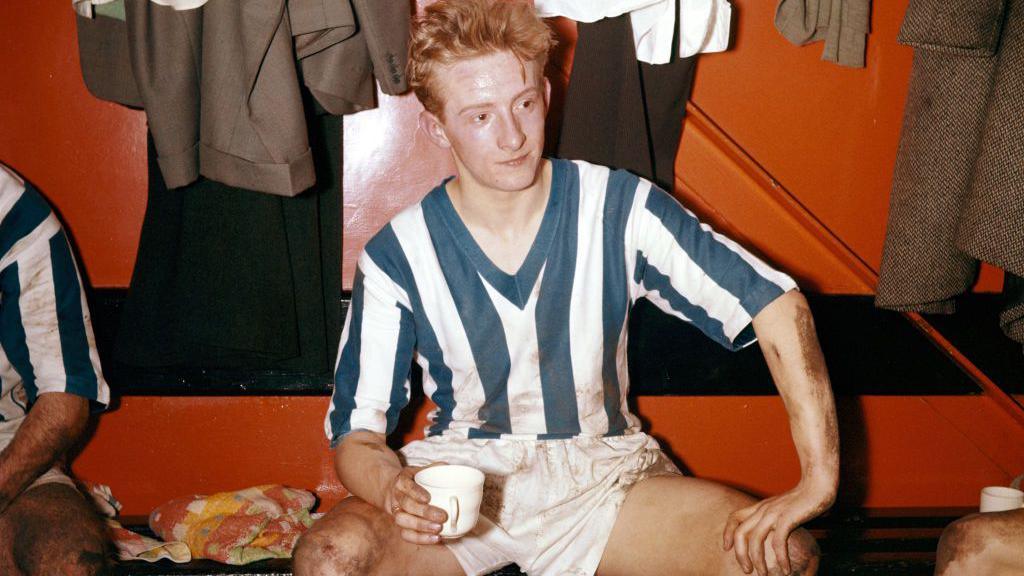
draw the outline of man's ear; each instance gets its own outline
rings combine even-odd
[[[545,104],[546,108],[550,106],[551,84],[547,76],[544,76],[545,92]]]
[[[441,148],[451,148],[451,144],[448,139],[444,129],[443,125],[436,115],[424,109],[419,115],[418,120],[420,128],[434,144]]]

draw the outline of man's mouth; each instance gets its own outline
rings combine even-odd
[[[515,167],[522,165],[528,158],[529,154],[525,154],[519,157],[506,161],[499,163],[506,166]]]

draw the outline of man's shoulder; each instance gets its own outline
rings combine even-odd
[[[0,163],[0,218],[7,215],[22,196],[26,194],[33,194],[34,190],[16,173],[11,169],[2,163]]]
[[[400,259],[404,260],[408,258],[406,254],[407,250],[415,250],[430,243],[429,233],[423,214],[425,204],[430,202],[432,196],[437,194],[438,187],[435,187],[418,201],[402,209],[390,219],[370,238],[364,249],[364,253],[376,261]]]
[[[578,171],[581,175],[586,174],[605,174],[615,170],[610,167],[580,159],[552,157],[549,159],[555,163],[570,167]]]
[[[593,182],[608,183],[602,188],[622,188],[631,190],[642,184],[651,185],[647,180],[625,169],[619,169],[578,159],[551,158],[555,162],[559,162],[574,169],[578,173],[581,183],[581,189],[585,192],[594,187]]]
[[[28,182],[24,180],[11,169],[0,162],[0,258],[6,258],[11,255],[12,249],[24,239],[38,230],[40,234],[50,235],[60,229],[60,225],[54,216],[52,208],[45,198]]]
[[[654,188],[651,183],[627,170],[614,168],[581,160],[560,160],[575,173],[581,202],[602,207],[606,218],[610,213],[616,216],[616,219],[628,217],[633,211],[632,207],[637,194]]]

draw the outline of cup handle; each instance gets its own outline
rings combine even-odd
[[[452,531],[456,531],[460,513],[459,499],[455,496],[451,496],[449,503],[449,508],[455,511],[451,519],[450,528]]]

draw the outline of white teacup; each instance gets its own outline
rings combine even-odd
[[[1013,488],[1000,486],[990,486],[982,489],[980,501],[980,512],[995,512],[1012,510],[1024,508],[1024,492]]]
[[[430,505],[443,509],[448,513],[448,519],[444,524],[440,535],[444,538],[458,538],[470,531],[477,523],[484,485],[484,474],[475,468],[461,465],[440,465],[427,468],[417,473],[414,478],[415,482],[426,489],[430,494]]]

